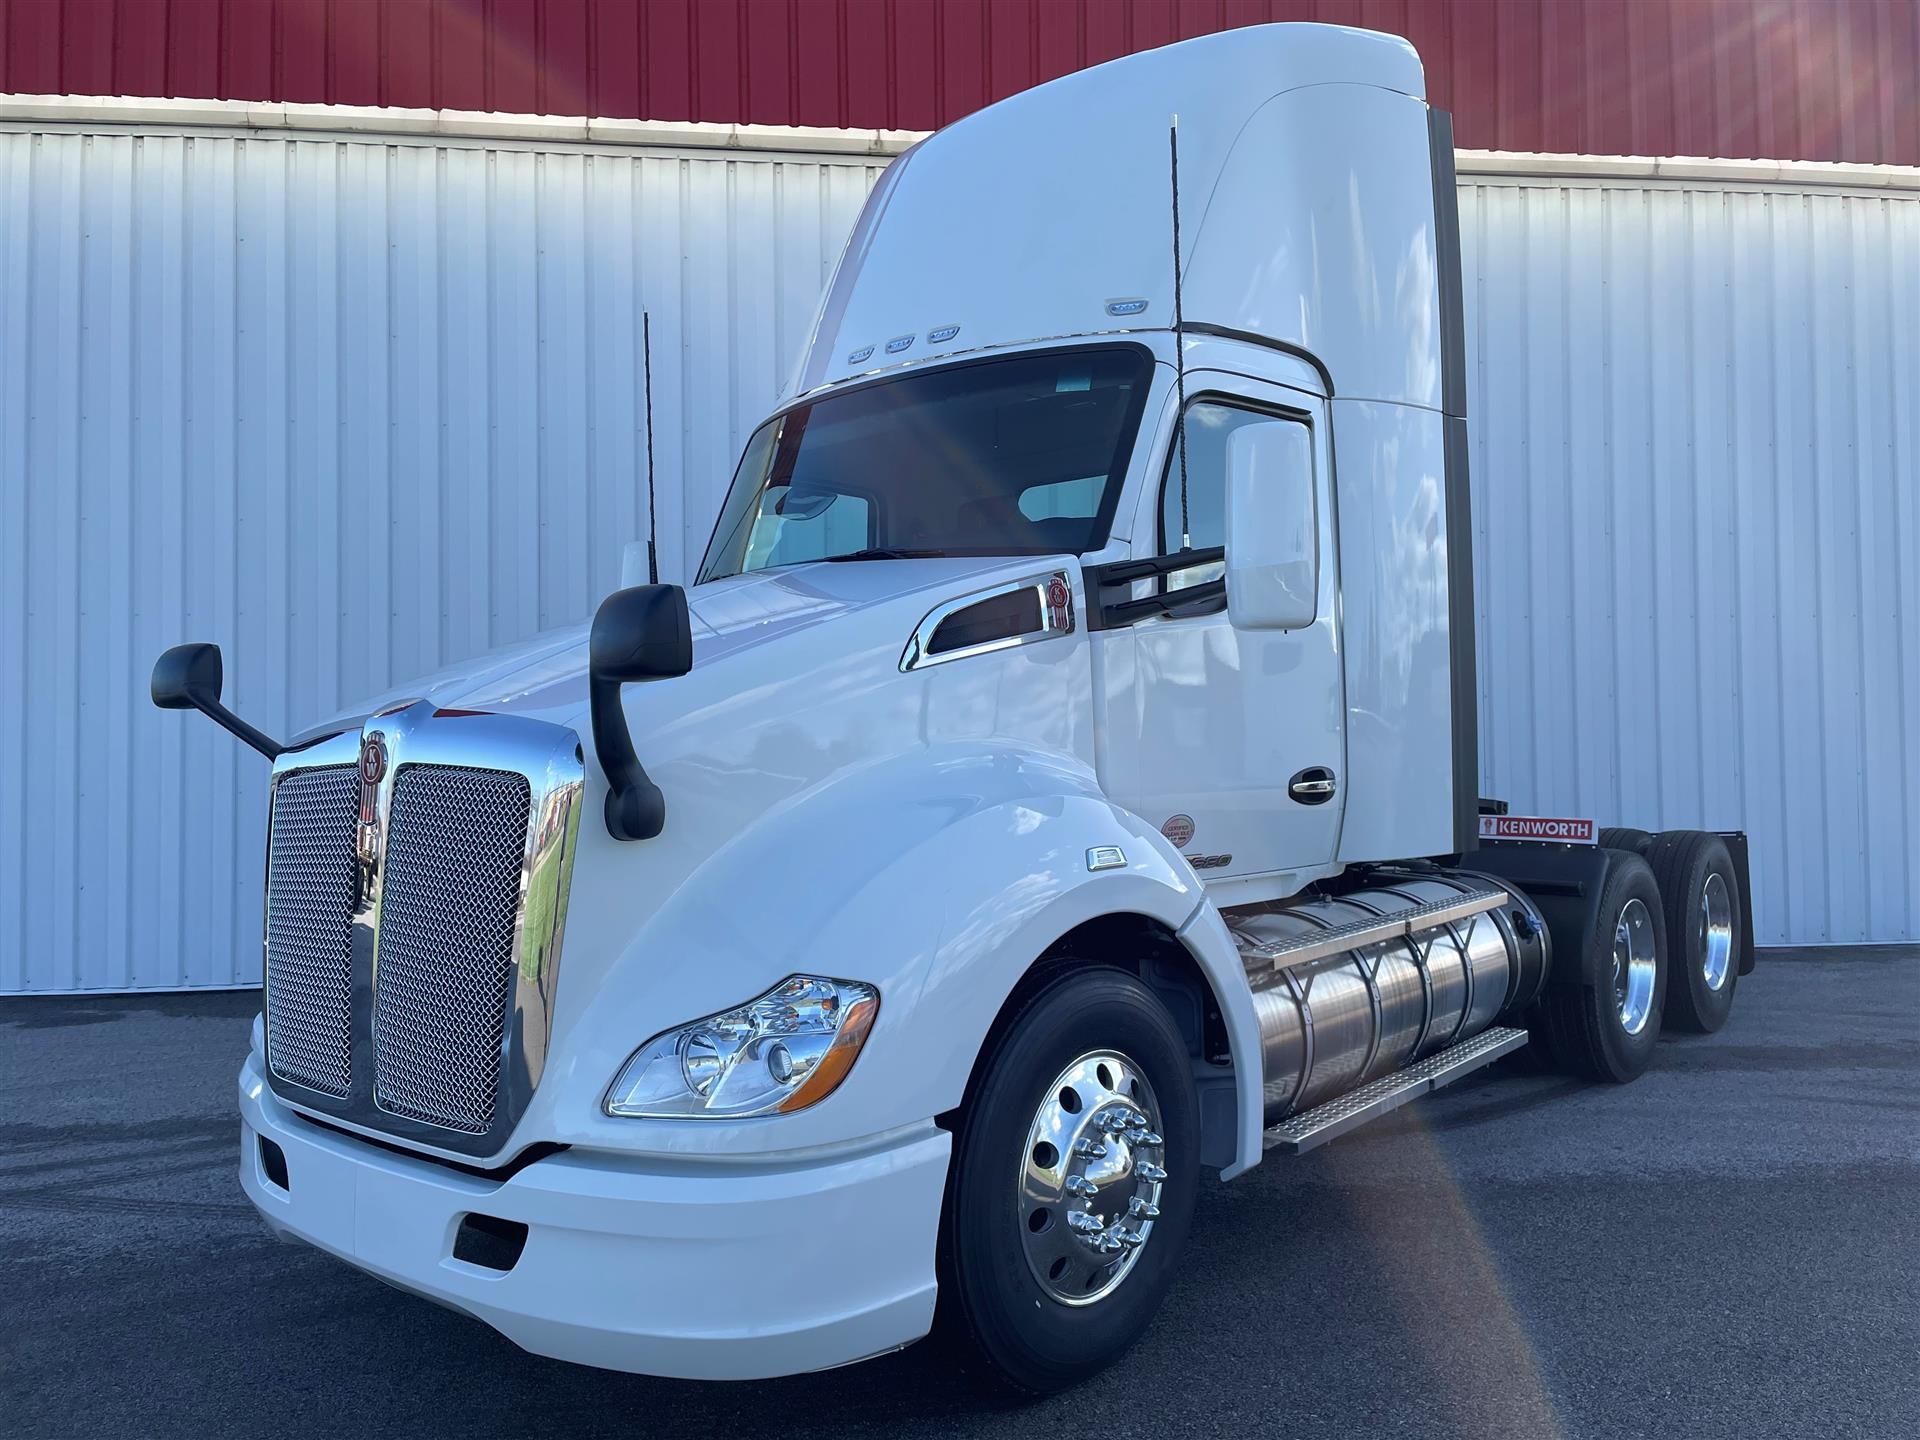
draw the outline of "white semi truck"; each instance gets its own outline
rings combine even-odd
[[[1323,1141],[1531,1042],[1550,1064],[1606,1082],[1636,1077],[1664,1025],[1716,1029],[1752,959],[1743,838],[1519,820],[1479,797],[1462,326],[1451,122],[1425,103],[1420,61],[1404,40],[1332,26],[1280,25],[1228,32],[1098,66],[989,107],[908,151],[871,194],[820,309],[788,398],[750,437],[694,584],[623,588],[583,627],[468,665],[280,745],[221,707],[218,649],[177,646],[155,667],[155,703],[199,708],[272,757],[263,1012],[239,1078],[242,1186],[272,1228],[489,1323],[531,1351],[599,1366],[683,1377],[752,1378],[842,1365],[942,1332],[986,1371],[1030,1392],[1063,1388],[1106,1366],[1142,1333],[1177,1273],[1203,1169],[1227,1178]]]

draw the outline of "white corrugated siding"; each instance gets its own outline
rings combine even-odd
[[[0,898],[0,992],[171,987],[256,981],[266,763],[203,721],[154,712],[144,695],[152,657],[178,639],[215,639],[227,651],[229,703],[272,733],[408,677],[585,614],[617,582],[622,542],[643,534],[640,312],[652,312],[663,574],[679,579],[698,555],[740,443],[785,376],[836,252],[882,162],[448,143],[21,130],[0,133],[0,687]],[[1920,936],[1920,775],[1915,606],[1920,201],[1835,195],[1468,182],[1462,187],[1472,359],[1485,786],[1525,807],[1751,829],[1763,941],[1875,940]]]
[[[1757,937],[1764,943],[1895,941],[1920,937],[1920,432],[1920,195],[1484,181],[1463,186],[1461,201],[1471,389],[1483,789],[1530,813],[1591,815],[1648,827],[1744,828],[1750,834]]]
[[[219,641],[227,657],[228,703],[270,733],[283,733],[387,685],[586,614],[619,580],[622,542],[645,534],[640,316],[651,312],[663,574],[679,579],[700,552],[744,434],[785,379],[834,259],[881,164],[256,138],[0,133],[0,692],[0,950],[0,992],[221,985],[258,979],[266,762],[202,720],[154,711],[145,696],[153,656],[183,638]]]

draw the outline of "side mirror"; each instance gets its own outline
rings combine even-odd
[[[1242,425],[1227,436],[1225,530],[1226,587],[1230,620],[1238,628],[1293,630],[1313,624],[1317,614],[1318,565],[1317,526],[1311,440],[1308,428],[1297,422],[1275,419]]]
[[[150,682],[150,696],[156,707],[168,709],[197,709],[270,759],[278,758],[284,747],[238,717],[219,702],[223,687],[223,660],[219,646],[209,643],[189,643],[167,649],[155,663]]]
[[[202,709],[219,704],[223,688],[223,659],[219,646],[209,643],[190,643],[172,647],[163,653],[155,663],[150,684],[151,700],[156,707],[168,709]]]
[[[604,816],[609,834],[617,840],[653,839],[664,826],[664,797],[647,776],[635,750],[620,697],[623,683],[675,677],[687,673],[693,665],[690,618],[684,590],[676,585],[654,584],[628,587],[609,595],[597,611],[590,634],[589,699],[596,756],[609,783]]]
[[[690,616],[684,590],[675,584],[637,585],[614,592],[601,603],[593,622],[590,641],[590,662],[593,676],[622,683],[683,676],[692,668]]]

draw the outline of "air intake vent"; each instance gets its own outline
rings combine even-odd
[[[927,647],[929,656],[940,656],[961,649],[1040,631],[1044,627],[1039,589],[1023,587],[984,599],[952,613],[938,624]]]
[[[374,1052],[376,1101],[384,1111],[450,1129],[479,1135],[492,1124],[498,1089],[530,806],[529,783],[519,774],[418,764],[405,766],[396,775],[381,888],[380,930],[375,959]]]
[[[353,835],[359,786],[351,765],[297,771],[282,778],[274,789],[270,829],[266,971],[267,1044],[270,1068],[279,1078],[334,1097],[347,1096],[351,1079],[351,949],[349,923],[354,875]]]

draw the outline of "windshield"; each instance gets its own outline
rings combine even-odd
[[[823,559],[875,559],[927,555],[1039,555],[1093,551],[1105,543],[1151,374],[1151,357],[1137,346],[1060,350],[958,365],[874,384],[789,410],[761,427],[748,442],[698,580]]]

